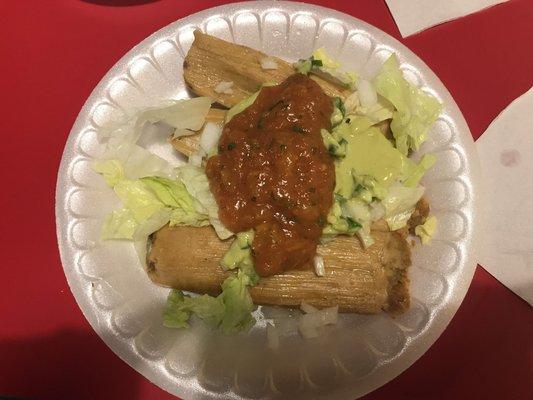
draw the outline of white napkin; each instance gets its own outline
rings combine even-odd
[[[479,263],[498,280],[533,306],[533,88],[514,101],[494,120],[482,136],[477,140],[476,144],[481,161],[485,187],[481,195],[484,199],[485,209],[481,210],[485,221],[482,246],[480,250]]]
[[[385,0],[399,29],[402,36],[406,37],[440,23],[452,20],[478,11],[503,2],[508,0]]]

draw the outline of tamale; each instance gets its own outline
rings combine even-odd
[[[318,247],[318,254],[323,257],[326,267],[325,277],[317,277],[311,265],[304,269],[288,271],[282,274],[263,278],[250,291],[254,303],[284,306],[299,306],[303,301],[319,308],[338,305],[341,312],[375,313],[385,310],[392,312],[400,312],[409,307],[406,272],[410,262],[410,249],[405,239],[399,233],[374,231],[373,236],[376,243],[365,250],[355,237],[340,236],[329,242]],[[171,227],[166,226],[151,236],[151,246],[147,261],[149,278],[156,284],[199,293],[218,294],[220,290],[220,285],[227,275],[219,265],[220,260],[231,244],[231,240],[220,241],[211,227]]]
[[[184,61],[184,80],[196,94],[213,98],[226,107],[231,107],[260,89],[263,84],[278,84],[295,72],[292,65],[281,59],[269,56],[259,51],[248,47],[225,41],[198,31],[194,32],[195,39]],[[350,93],[344,88],[336,85],[317,76],[311,77],[320,85],[327,95],[344,98]],[[233,82],[232,93],[216,93],[215,88],[220,82]],[[266,70],[261,67],[261,61],[267,57],[274,60],[279,68]]]
[[[383,310],[393,313],[401,312],[409,308],[409,298],[407,270],[411,262],[410,248],[406,240],[405,232],[389,232],[387,223],[374,223],[372,235],[376,242],[367,249],[363,249],[359,241],[355,237],[340,236],[329,242],[318,247],[318,254],[323,257],[326,265],[326,277],[316,277],[312,266],[261,279],[258,285],[249,289],[255,303],[286,306],[298,306],[304,301],[314,306],[323,307],[338,305],[341,312],[377,313]],[[278,65],[277,70],[262,70],[260,63],[267,55],[244,46],[236,45],[196,31],[195,40],[184,62],[184,76],[187,83],[196,94],[211,97],[223,106],[230,107],[257,91],[264,83],[279,83],[295,72],[291,65],[280,59],[272,57]],[[152,235],[150,249],[147,260],[149,278],[156,284],[199,293],[218,294],[222,282],[228,274],[219,265],[220,260],[231,244],[231,239],[222,242],[210,227],[171,227],[166,226]],[[177,151],[189,156],[198,150],[199,132],[193,135],[170,140]],[[347,97],[347,91],[315,76],[314,78],[329,96]],[[207,119],[211,122],[223,122],[226,111],[212,108]],[[215,92],[214,88],[222,81],[233,81],[232,94]],[[384,134],[390,136],[389,120],[378,125]]]

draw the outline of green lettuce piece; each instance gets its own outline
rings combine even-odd
[[[360,229],[362,225],[355,219],[349,216],[343,215],[342,203],[347,200],[339,200],[337,195],[329,212],[327,218],[327,223],[323,230],[323,235],[329,236],[341,234],[353,235]]]
[[[158,122],[162,122],[176,129],[178,136],[185,130],[199,131],[204,124],[207,115],[213,101],[210,97],[195,97],[191,99],[173,100],[167,101],[155,107],[145,109],[138,117],[136,125],[138,129],[147,122],[153,123]]]
[[[218,216],[218,205],[210,189],[209,182],[204,169],[188,164],[177,168],[176,171],[178,178],[185,186],[188,192],[194,200],[194,208],[197,213],[208,216],[210,224],[213,226],[218,236],[223,240],[230,237],[234,234],[223,225]]]
[[[225,123],[226,122],[227,123],[236,115],[242,112],[247,108],[254,103],[258,96],[260,92],[260,90],[241,101],[229,109],[226,115]]]
[[[165,205],[172,208],[169,224],[171,226],[181,225],[196,226],[204,226],[209,225],[209,219],[208,215],[197,212],[194,207],[194,200],[187,190],[184,184],[180,181],[159,177],[145,177],[140,180],[151,189],[158,199]]]
[[[321,48],[314,50],[312,54],[312,58],[315,60],[320,60],[321,65],[318,66],[330,69],[336,69],[340,67],[340,63],[329,56],[324,48]]]
[[[209,217],[207,215],[199,213],[194,210],[187,210],[180,208],[176,208],[171,210],[169,221],[169,226],[190,226],[199,227],[206,226],[210,225]]]
[[[181,290],[171,290],[167,298],[166,304],[163,313],[163,325],[170,328],[184,328],[189,326],[188,322],[190,315],[190,310],[189,310],[183,306],[185,298]]]
[[[187,191],[184,184],[182,182],[173,180],[166,178],[153,176],[155,177],[145,177],[140,179],[155,195],[161,202],[167,206],[174,207],[184,207],[192,208],[193,200]]]
[[[225,307],[225,311],[220,326],[223,332],[229,333],[249,329],[254,325],[255,321],[252,315],[254,305],[251,297],[248,288],[252,283],[249,276],[241,270],[237,275],[228,277],[223,283],[221,296]]]
[[[392,55],[389,59],[385,61],[381,70],[374,80],[374,84],[378,93],[390,102],[397,109],[393,113],[391,128],[397,148],[403,155],[407,155],[410,150],[418,150],[420,146],[427,138],[427,132],[430,126],[437,118],[441,111],[441,105],[435,97],[425,93],[421,90],[407,82],[403,76],[399,66],[399,62],[396,56]]]
[[[171,169],[168,162],[138,145],[133,142],[132,132],[128,131],[122,135],[118,135],[110,137],[104,154],[101,159],[95,161],[92,165],[93,170],[103,175],[103,177],[108,185],[112,187],[122,179],[135,180],[147,176],[169,176]]]
[[[101,234],[102,240],[121,239],[132,239],[137,226],[137,222],[129,209],[122,209],[111,212],[107,217],[102,228]]]
[[[414,211],[416,203],[420,200],[424,192],[424,188],[420,186],[412,188],[398,184],[389,188],[387,195],[381,202],[385,209],[385,218],[391,230],[396,230],[404,227]]]
[[[312,63],[313,60],[310,58],[308,59],[301,59],[293,64],[293,66],[297,72],[302,74],[307,75],[309,74],[313,66]]]
[[[219,326],[223,318],[225,311],[225,307],[221,297],[213,297],[208,295],[196,296],[197,297],[184,296],[182,292],[178,290],[172,290],[169,294],[165,308],[163,312],[163,322],[164,326],[172,328],[181,328],[188,327],[188,321],[191,314],[195,314],[209,326],[215,328]]]
[[[93,163],[92,167],[94,171],[101,174],[108,186],[113,187],[121,180],[124,178],[125,174],[122,164],[119,160],[115,159],[111,159],[107,160],[98,160]]]
[[[357,81],[357,76],[354,72],[344,71],[340,71],[341,63],[329,56],[324,48],[319,48],[314,51],[311,56],[312,64],[312,72],[324,78],[324,79],[343,84],[346,88],[355,89]]]
[[[141,180],[127,180],[125,179],[118,182],[114,187],[115,192],[122,202],[125,208],[129,209],[137,222],[143,221],[147,219],[165,206]]]
[[[415,234],[420,237],[422,244],[426,244],[430,241],[436,230],[437,226],[437,220],[434,216],[430,216],[432,217],[427,218],[424,224],[415,227]]]
[[[194,314],[205,322],[209,327],[221,329],[225,333],[231,333],[250,329],[255,322],[252,313],[254,306],[247,287],[251,284],[250,277],[240,270],[236,275],[231,275],[222,284],[222,293],[216,297],[205,295],[196,297],[184,296],[181,291],[173,290],[169,294],[163,314],[163,325],[172,328],[180,328],[187,327],[190,315]]]
[[[208,212],[198,212],[194,205],[196,201],[187,190],[183,182],[161,177],[154,176],[133,180],[122,179],[114,185],[115,192],[122,201],[124,209],[112,212],[107,218],[102,228],[102,239],[135,239],[135,235],[139,237],[136,241],[140,240],[167,223],[171,226],[179,225],[198,226],[205,226],[210,224]],[[144,246],[140,242],[139,247]]]
[[[314,74],[336,84],[339,84],[354,90],[357,82],[357,75],[353,72],[339,70],[340,66],[340,63],[329,56],[323,48],[319,48],[313,52],[311,56],[307,59],[301,59],[297,62],[293,64],[293,66],[297,72],[307,75],[312,72]]]
[[[221,267],[226,270],[230,270],[237,269],[241,270],[249,276],[252,284],[257,284],[259,280],[259,277],[255,270],[251,251],[254,234],[253,229],[246,231],[237,233],[236,238],[233,242],[228,250],[223,257],[220,263]]]

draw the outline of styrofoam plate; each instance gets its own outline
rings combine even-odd
[[[378,387],[398,375],[423,354],[444,330],[464,297],[474,273],[479,169],[471,134],[455,102],[435,74],[413,53],[387,34],[353,17],[328,9],[301,3],[265,1],[234,4],[206,10],[170,24],[136,46],[111,69],[97,86],[80,112],[67,141],[58,175],[56,198],[56,217],[58,241],[65,273],[72,291],[82,311],[97,333],[118,356],[160,387],[185,399],[258,398],[267,399],[290,398],[354,399]],[[161,312],[168,290],[152,284],[142,269],[130,243],[103,243],[98,238],[104,216],[119,205],[113,193],[90,168],[91,160],[103,150],[96,133],[103,125],[120,120],[138,108],[155,104],[158,99],[189,96],[182,78],[182,63],[197,28],[224,39],[234,41],[289,60],[307,57],[313,49],[322,46],[345,65],[367,77],[372,77],[392,51],[399,56],[403,72],[409,80],[440,99],[445,107],[422,150],[437,154],[438,162],[424,180],[432,210],[439,220],[438,232],[431,245],[414,249],[414,264],[410,271],[412,299],[412,309],[402,317],[346,315],[323,337],[306,341],[295,335],[282,336],[279,351],[267,349],[263,320],[278,310],[264,307],[256,312],[260,322],[250,333],[225,337],[196,323],[189,330],[170,330],[161,326]],[[149,149],[174,162],[181,162],[165,142],[166,137],[154,135],[145,143]]]

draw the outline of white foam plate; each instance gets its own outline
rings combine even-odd
[[[56,198],[56,217],[58,241],[65,273],[72,291],[82,311],[96,332],[118,356],[158,386],[184,399],[257,398],[267,399],[300,398],[354,399],[382,385],[402,372],[424,353],[444,330],[464,297],[474,273],[479,169],[471,134],[455,102],[435,74],[413,53],[389,35],[353,17],[328,9],[301,3],[265,1],[234,4],[206,10],[170,24],[143,41],[124,56],[99,83],[80,112],[67,141],[58,175]],[[443,103],[443,111],[422,150],[435,153],[439,160],[424,180],[432,210],[439,220],[438,231],[430,246],[415,248],[411,277],[412,308],[402,317],[346,315],[324,337],[306,341],[295,335],[282,336],[278,352],[266,347],[265,321],[275,310],[265,307],[255,312],[260,321],[250,333],[227,337],[208,331],[198,323],[188,330],[170,330],[161,326],[161,312],[168,290],[152,284],[140,266],[130,243],[101,243],[98,236],[104,216],[119,205],[113,193],[90,168],[91,160],[103,150],[96,134],[102,125],[119,120],[136,109],[156,103],[158,99],[189,96],[182,78],[182,63],[197,28],[224,39],[237,42],[289,60],[307,57],[313,49],[322,46],[345,65],[370,78],[375,74],[384,60],[394,51],[399,57],[403,72],[409,80],[435,96]],[[153,151],[168,159],[179,162],[162,137],[153,137],[145,144]]]

